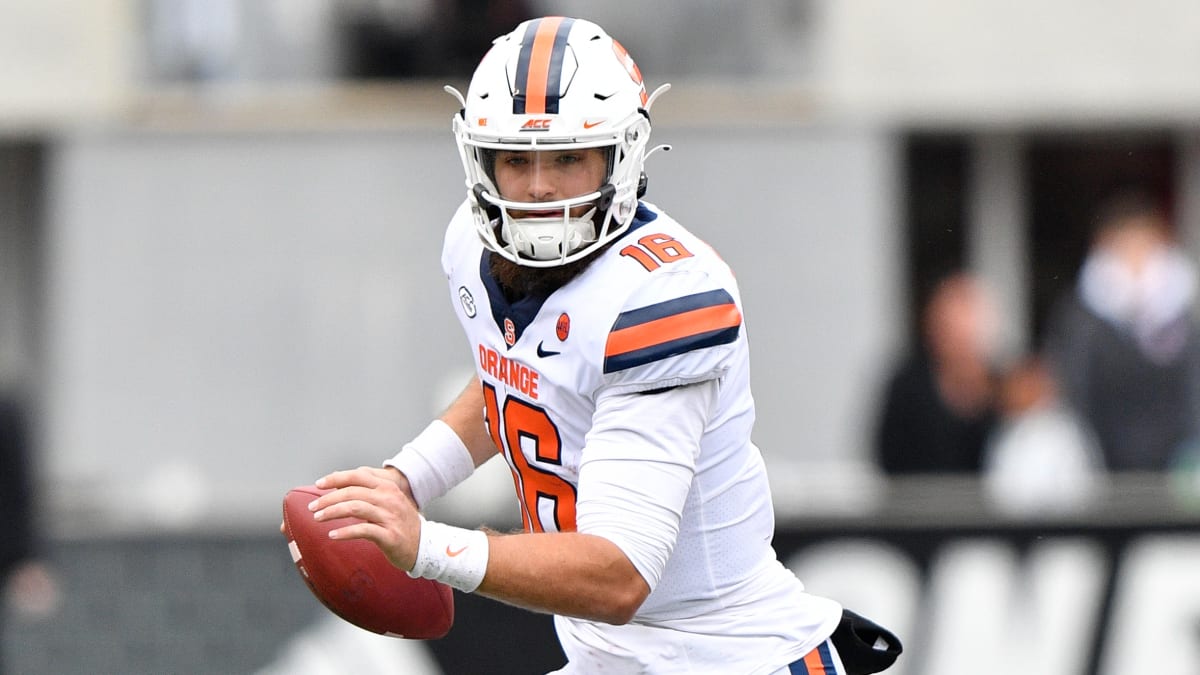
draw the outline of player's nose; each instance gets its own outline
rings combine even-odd
[[[527,190],[527,194],[530,201],[537,202],[553,201],[556,193],[556,186],[547,173],[535,171],[530,179]]]
[[[532,164],[528,175],[527,194],[530,201],[539,202],[551,201],[557,196],[557,182],[555,173],[550,166],[543,166],[544,160],[539,157]]]

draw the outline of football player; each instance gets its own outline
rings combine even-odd
[[[710,247],[644,197],[653,101],[667,86],[648,94],[639,69],[622,46],[594,22],[549,16],[526,22],[497,40],[478,66],[465,96],[449,88],[462,105],[452,124],[466,175],[466,199],[448,224],[442,256],[450,296],[474,356],[477,374],[448,410],[381,467],[335,472],[320,479],[317,486],[337,489],[313,502],[317,519],[354,516],[366,522],[334,530],[335,538],[369,538],[405,571],[531,610],[551,613],[568,662],[562,673],[848,673],[831,638],[844,614],[838,602],[809,594],[772,551],[773,511],[763,459],[750,438],[754,419],[747,340],[739,291],[732,272]],[[498,455],[511,469],[525,532],[510,534],[462,529],[423,519],[418,511]]]

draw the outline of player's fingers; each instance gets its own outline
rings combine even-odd
[[[352,485],[331,491],[311,501],[308,505],[309,510],[315,512],[324,511],[337,504],[354,501],[361,501],[390,510],[399,511],[404,511],[411,502],[406,497],[394,483],[386,482],[375,487],[366,487],[359,485]]]
[[[345,498],[335,501],[323,501],[332,495],[327,495],[319,500],[315,500],[309,507],[314,509],[314,517],[319,521],[351,517],[387,526],[398,526],[406,522],[418,519],[415,508],[407,498],[396,489],[393,494],[383,495],[378,491],[361,488],[345,488],[337,492],[344,493]]]
[[[399,530],[383,527],[377,524],[366,522],[361,522],[344,526],[330,531],[328,536],[335,540],[346,540],[363,539],[372,542],[382,551],[392,564],[402,569],[410,570],[415,562],[416,552],[416,541],[409,542]]]
[[[313,484],[322,489],[333,489],[356,485],[361,485],[369,487],[374,487],[384,482],[395,482],[382,475],[378,474],[375,467],[362,466],[355,469],[336,471],[321,477]]]
[[[376,524],[365,522],[350,524],[329,531],[328,535],[330,539],[341,540],[365,539],[374,543],[387,553],[386,540],[386,529]]]
[[[347,500],[338,502],[322,507],[318,506],[314,512],[314,518],[319,521],[324,521],[345,518],[354,518],[365,521],[377,523],[385,523],[391,520],[388,510],[380,507],[370,502],[361,500]]]

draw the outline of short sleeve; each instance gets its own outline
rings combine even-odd
[[[687,270],[655,276],[629,296],[607,335],[603,363],[603,378],[605,385],[619,391],[632,392],[694,383],[719,378],[728,370],[733,346],[741,337],[742,315],[735,288],[702,270]]]

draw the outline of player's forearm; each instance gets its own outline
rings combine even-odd
[[[479,466],[495,455],[498,451],[488,432],[483,415],[485,405],[481,383],[477,376],[473,376],[468,384],[455,400],[439,418],[452,428],[466,446],[474,461],[475,466]]]
[[[472,378],[471,382],[439,418],[431,423],[391,458],[384,461],[389,476],[419,507],[423,507],[471,476],[475,468],[496,454],[497,450],[488,433],[483,416],[484,400],[478,378]]]
[[[628,559],[615,544],[601,537],[577,533],[489,535],[489,556],[486,576],[476,592],[510,604],[532,610],[594,620],[614,624],[628,623],[649,594],[649,587]]]

